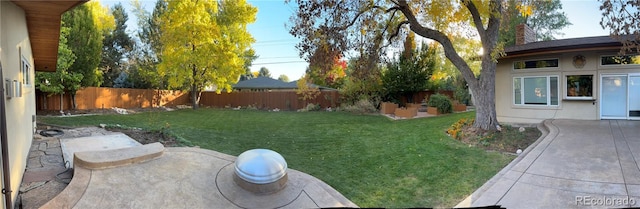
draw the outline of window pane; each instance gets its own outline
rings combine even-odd
[[[558,67],[558,59],[548,59],[544,60],[540,60],[522,61],[518,61],[514,62],[514,69],[524,69],[543,68]]]
[[[550,105],[558,105],[558,77],[550,77]]]
[[[601,59],[601,65],[619,65],[636,64],[640,64],[640,55],[626,55],[622,56],[602,56]]]
[[[593,95],[593,75],[568,75],[570,76],[566,76],[567,86],[567,97],[592,97]]]
[[[29,85],[30,83],[30,67],[28,61],[24,58],[21,59],[21,65],[22,63],[21,69],[22,83],[25,85]]]
[[[514,78],[513,83],[514,81],[514,104],[521,104],[521,78]]]
[[[523,90],[524,98],[524,103],[531,105],[547,105],[547,77],[535,77],[533,78],[524,78],[524,92]]]

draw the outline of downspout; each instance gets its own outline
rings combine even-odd
[[[2,194],[4,194],[5,204],[5,209],[13,209],[11,185],[9,168],[8,149],[8,141],[6,121],[6,105],[5,89],[2,65],[0,61],[0,83],[3,83],[0,85],[1,93],[4,95],[0,95],[0,113],[0,138],[2,173],[3,176],[4,188],[2,188]]]

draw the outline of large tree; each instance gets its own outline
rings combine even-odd
[[[284,74],[281,74],[278,78],[278,80],[285,82],[290,82],[290,80],[288,76]]]
[[[321,38],[318,42],[319,46],[315,48],[315,51],[309,56],[309,66],[305,72],[309,77],[311,82],[318,85],[331,87],[332,88],[339,88],[344,83],[343,80],[346,75],[345,70],[347,67],[346,61],[342,60],[342,53],[326,41],[328,40]]]
[[[161,61],[161,57],[163,45],[160,39],[162,32],[160,29],[161,23],[161,17],[167,9],[167,2],[163,0],[156,1],[153,12],[151,13],[143,8],[139,1],[133,0],[133,10],[138,22],[138,30],[135,36],[140,40],[135,43],[135,47],[131,53],[129,70],[131,74],[129,78],[133,83],[134,88],[147,88],[166,89],[166,78],[158,74],[158,65]]]
[[[101,60],[102,37],[101,31],[98,28],[94,19],[93,13],[85,3],[65,13],[62,18],[63,27],[67,27],[70,28],[70,32],[66,38],[68,41],[69,48],[73,51],[76,56],[75,62],[70,66],[69,71],[83,74],[82,86],[99,86],[102,81],[102,75],[98,70],[98,66]]]
[[[427,87],[428,81],[433,73],[436,62],[435,58],[436,56],[435,49],[430,49],[426,43],[422,43],[420,49],[416,49],[414,40],[412,35],[408,35],[405,41],[403,53],[399,57],[397,60],[393,60],[387,64],[387,68],[383,73],[382,80],[384,89],[388,99],[400,101],[400,95],[406,98],[408,103],[413,103],[413,94],[425,90]]]
[[[604,29],[609,29],[611,36],[624,44],[620,52],[621,54],[630,53],[640,53],[640,1],[636,0],[603,0],[600,9],[603,15],[600,24]]]
[[[561,30],[571,24],[562,9],[562,3],[558,0],[507,0],[500,31],[500,41],[504,42],[505,46],[510,46],[515,45],[515,27],[522,23],[526,24],[536,32],[536,36],[538,40],[552,40],[556,38],[556,35],[562,35]]]
[[[103,86],[114,87],[114,82],[126,68],[125,63],[123,59],[127,56],[132,49],[134,44],[131,38],[126,32],[128,16],[126,12],[120,3],[118,3],[111,8],[111,12],[115,20],[115,29],[107,32],[103,41],[102,60],[100,66],[104,79]]]
[[[62,17],[62,27],[69,27],[69,32],[65,37],[68,42],[68,46],[75,55],[77,57],[68,70],[69,73],[77,73],[82,75],[81,87],[98,86],[102,83],[102,74],[98,67],[102,58],[101,54],[103,43],[104,35],[106,31],[113,30],[114,26],[113,16],[111,16],[106,8],[102,7],[98,1],[94,1],[78,6],[71,10],[64,13]],[[72,97],[73,104],[72,106],[75,110],[75,95],[76,91],[69,91]]]
[[[245,72],[244,66],[245,62],[243,55],[250,47],[254,40],[246,28],[247,24],[255,22],[257,9],[243,0],[226,1],[204,0],[186,0],[182,1],[168,1],[167,9],[161,17],[161,35],[160,39],[163,45],[161,57],[162,61],[158,70],[161,75],[168,76],[168,87],[190,89],[192,106],[197,109],[201,91],[207,86],[217,86],[218,92],[222,89],[232,90],[231,85],[237,82],[240,75]]]
[[[255,55],[255,51],[254,49],[250,49],[246,51],[245,52],[243,56],[244,58],[244,67],[245,73],[241,75],[239,79],[240,81],[249,80],[254,78],[250,68],[252,64],[258,57],[259,56]]]
[[[495,106],[495,79],[497,59],[501,51],[501,46],[498,41],[500,22],[503,10],[503,2],[497,1],[413,1],[409,2],[404,0],[376,1],[366,1],[296,0],[298,9],[292,18],[293,25],[290,31],[292,35],[302,40],[297,46],[303,55],[308,59],[315,50],[317,41],[321,37],[341,52],[357,50],[359,46],[355,44],[358,37],[368,34],[382,34],[368,42],[376,42],[381,41],[380,37],[391,40],[406,26],[417,35],[436,41],[442,45],[446,57],[460,71],[461,75],[467,82],[473,94],[477,109],[474,127],[489,130],[497,129],[498,124]],[[471,33],[481,41],[483,52],[480,59],[482,64],[480,75],[476,76],[455,45],[452,39],[461,33]],[[373,49],[367,49],[367,54],[374,52],[380,52]],[[383,25],[380,30],[378,25]]]
[[[269,68],[263,67],[262,66],[258,72],[258,76],[256,77],[271,77],[271,74],[269,70],[267,69]]]

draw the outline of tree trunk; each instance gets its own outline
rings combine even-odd
[[[42,109],[47,110],[48,110],[47,97],[49,96],[45,94],[43,94],[43,100]]]
[[[413,97],[414,93],[412,92],[406,92],[408,93],[404,93],[404,95],[406,99],[407,103],[406,102],[405,106],[409,106],[407,105],[410,104],[414,102]]]
[[[63,113],[63,106],[64,92],[60,94],[60,112]]]
[[[494,82],[487,81],[484,76],[480,81],[477,89],[471,89],[473,93],[472,96],[474,100],[474,104],[476,108],[476,114],[475,121],[473,125],[474,127],[483,129],[484,130],[495,130],[499,124],[497,120],[495,105],[495,87]],[[495,80],[494,76],[491,80]]]
[[[195,83],[191,85],[191,99],[192,107],[194,110],[198,109],[199,92],[198,92],[196,84]]]
[[[196,72],[197,66],[194,64],[192,64],[192,75],[191,94],[191,101],[193,110],[194,110],[198,109],[199,95],[199,93],[196,82],[197,78],[197,70]],[[193,51],[195,51],[195,47],[193,44]]]
[[[71,96],[72,108],[74,111],[77,107],[75,93],[72,93]]]

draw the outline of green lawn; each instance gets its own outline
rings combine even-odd
[[[452,207],[480,186],[514,158],[513,157],[468,146],[452,139],[445,134],[445,129],[460,118],[473,116],[474,112],[453,114],[439,117],[397,121],[393,121],[382,116],[368,115],[356,115],[340,112],[286,112],[240,111],[212,109],[201,109],[196,111],[184,110],[169,112],[151,112],[129,115],[108,115],[60,118],[52,117],[39,117],[40,122],[68,126],[80,126],[105,124],[118,124],[149,129],[158,129],[167,126],[176,134],[203,148],[214,150],[236,156],[246,150],[254,148],[267,148],[282,153],[291,168],[308,173],[326,182],[361,207],[434,207],[441,206]]]

